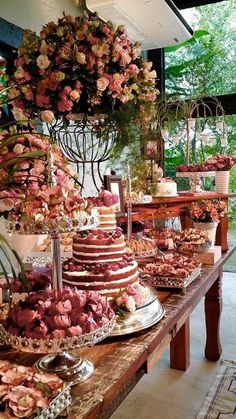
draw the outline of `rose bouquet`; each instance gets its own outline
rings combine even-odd
[[[155,110],[155,103],[158,92],[155,86],[156,72],[151,69],[153,63],[143,60],[140,55],[141,45],[137,42],[132,44],[127,36],[123,26],[116,27],[110,22],[103,22],[96,13],[84,13],[81,17],[63,16],[57,23],[51,22],[44,26],[39,36],[30,30],[25,31],[15,64],[15,71],[12,79],[8,97],[13,104],[13,112],[17,120],[24,120],[39,117],[46,123],[52,123],[54,119],[62,119],[66,126],[70,120],[78,120],[78,114],[96,115],[97,114],[108,115],[107,119],[113,121],[121,135],[132,124],[141,120],[141,124],[150,123]]]
[[[0,417],[4,419],[25,418],[32,419],[40,414],[43,409],[48,407],[51,401],[63,390],[64,386],[63,381],[55,374],[39,372],[35,367],[27,367],[10,362],[2,359],[0,362]]]
[[[191,205],[187,207],[184,211],[194,222],[208,223],[213,222],[219,222],[220,218],[224,217],[227,213],[227,207],[224,201],[218,200],[199,200],[199,201],[191,203]]]

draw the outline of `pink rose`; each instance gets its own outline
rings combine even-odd
[[[109,83],[109,80],[105,77],[100,77],[97,81],[97,89],[100,91],[106,91],[104,90],[108,87]]]
[[[53,391],[54,392],[59,389],[63,386],[63,381],[55,374],[50,373],[46,373],[38,372],[39,373],[35,373],[33,378],[35,382],[39,382],[45,384],[47,384]]]

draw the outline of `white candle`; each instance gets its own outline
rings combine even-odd
[[[131,178],[130,171],[130,167],[131,166],[127,165],[127,192],[130,193],[131,193]]]

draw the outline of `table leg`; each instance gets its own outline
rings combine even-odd
[[[173,338],[170,343],[170,367],[179,370],[185,371],[188,367],[190,363],[190,328],[189,317]]]
[[[227,251],[228,249],[228,242],[227,238],[228,232],[228,217],[226,216],[224,217],[223,217],[218,225],[216,235],[216,245],[221,245],[223,253]]]
[[[205,357],[210,361],[217,361],[220,357],[222,350],[219,333],[220,325],[220,317],[222,309],[221,282],[222,284],[222,271],[221,271],[218,278],[208,291],[205,297],[205,309],[206,331],[206,336]]]

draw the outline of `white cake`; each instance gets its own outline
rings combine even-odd
[[[158,182],[157,185],[157,197],[158,195],[163,196],[176,196],[177,194],[177,183],[172,180],[166,180],[165,182],[163,178],[163,181]]]

